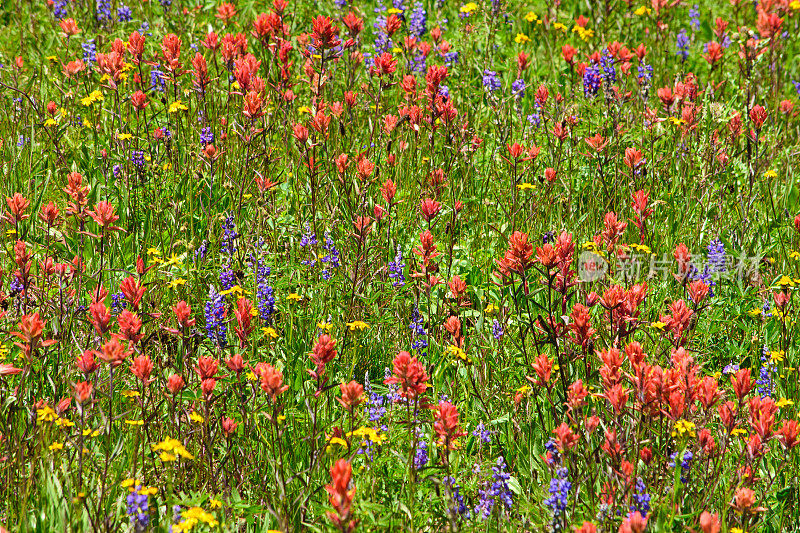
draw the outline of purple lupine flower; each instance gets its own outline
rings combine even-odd
[[[62,20],[67,16],[67,12],[68,0],[55,0],[53,8],[54,6],[53,15],[56,20]]]
[[[491,94],[500,90],[502,84],[497,72],[489,70],[484,70],[482,80],[484,88]]]
[[[274,312],[275,302],[274,289],[270,286],[268,277],[271,275],[271,269],[265,263],[263,256],[259,255],[258,259],[255,262],[251,256],[250,262],[255,271],[256,291],[257,306],[261,320],[265,323],[269,322]],[[264,242],[259,242],[260,248]]]
[[[471,513],[469,509],[466,505],[463,496],[460,492],[460,486],[456,482],[454,477],[450,476],[445,476],[442,481],[450,488],[452,494],[454,507],[453,510],[462,518],[468,519],[471,518]]]
[[[216,344],[221,348],[225,348],[227,344],[227,325],[225,321],[226,316],[225,303],[225,297],[219,293],[211,286],[209,292],[208,300],[205,305],[206,334],[209,340]]]
[[[89,39],[81,45],[83,53],[83,61],[88,64],[96,62],[96,45],[94,39]]]
[[[211,127],[205,127],[201,129],[200,137],[200,141],[201,145],[205,146],[214,142],[214,135]]]
[[[615,63],[614,59],[609,52],[608,49],[603,51],[600,62],[600,66],[602,71],[602,78],[607,89],[616,81],[616,71],[614,63]]]
[[[415,469],[419,470],[423,468],[427,465],[428,461],[428,443],[424,440],[419,440],[415,455],[413,464]]]
[[[398,244],[396,255],[394,261],[389,261],[389,278],[393,280],[392,286],[396,288],[403,287],[405,284],[405,278],[403,274],[403,268],[406,266],[403,260],[402,252]]]
[[[226,264],[221,271],[219,277],[219,281],[223,291],[227,291],[231,289],[236,283],[236,278],[234,273],[228,264]]]
[[[163,71],[160,70],[160,65],[156,64],[151,67],[150,76],[150,82],[151,88],[155,90],[163,93],[166,89],[166,79]]]
[[[699,7],[696,3],[689,11],[690,22],[690,26],[692,29],[692,31],[698,31],[700,27],[700,14]]]
[[[493,335],[496,340],[501,340],[504,334],[503,328],[500,322],[496,319],[493,319],[492,330]]]
[[[716,274],[725,273],[727,270],[727,265],[728,261],[726,251],[723,243],[718,238],[710,242],[707,248],[708,254],[708,263],[711,272]]]
[[[689,51],[690,41],[685,29],[682,29],[679,33],[676,40],[677,50],[677,55],[681,56],[682,61],[684,61],[688,58],[689,54],[688,49]]]
[[[587,67],[584,73],[583,78],[584,94],[586,98],[593,97],[597,94],[602,83],[602,79],[600,73],[600,69],[599,65],[593,63]]]
[[[511,475],[505,471],[506,465],[503,457],[501,455],[497,460],[496,465],[492,467],[493,474],[491,480],[493,481],[483,489],[479,491],[479,501],[474,511],[476,515],[486,520],[490,517],[498,500],[503,503],[506,510],[510,510],[513,504],[512,494],[508,484]],[[566,508],[566,496],[564,500],[564,508]],[[566,488],[568,493],[569,487]]]
[[[138,170],[142,170],[145,164],[144,151],[139,151],[133,150],[131,157],[131,161]]]
[[[637,511],[640,512],[643,517],[646,517],[651,507],[651,496],[646,491],[646,486],[641,478],[637,478],[635,487],[636,491],[632,496],[633,503],[630,507],[630,512],[632,513]]]
[[[367,400],[365,404],[364,411],[369,421],[379,427],[385,432],[388,431],[388,427],[383,421],[386,414],[386,397],[377,393],[372,389],[367,371],[365,374],[365,381],[364,388]]]
[[[128,6],[122,5],[117,9],[117,15],[118,21],[123,23],[128,22],[132,20],[132,11]]]
[[[424,327],[424,320],[420,313],[417,305],[416,304],[412,313],[411,322],[409,326],[412,332],[412,337],[413,341],[411,346],[412,350],[416,350],[423,355],[426,353],[426,349],[428,345],[427,337],[427,333]]]
[[[126,497],[127,509],[127,513],[134,527],[134,531],[138,533],[145,531],[149,523],[149,511],[148,496],[141,493],[142,487],[138,484],[135,489]]]
[[[526,85],[524,79],[516,79],[512,84],[512,95],[520,99],[524,98],[525,94]]]
[[[329,280],[337,269],[341,266],[340,259],[340,254],[330,236],[329,232],[325,232],[325,240],[323,244],[323,249],[328,253],[319,260],[324,266],[321,272],[321,278],[324,280]]]
[[[550,496],[544,500],[544,504],[550,509],[554,516],[554,520],[562,514],[567,509],[569,495],[572,485],[567,476],[568,473],[566,468],[560,467],[556,471],[556,475],[550,480],[549,492]]]
[[[96,5],[96,18],[98,22],[112,21],[111,4],[109,0],[97,0]]]
[[[205,260],[206,255],[208,247],[208,241],[204,240],[201,244],[195,251],[195,260],[199,260],[201,261]]]
[[[220,252],[224,254],[233,255],[236,251],[235,239],[239,238],[239,234],[236,231],[236,226],[233,214],[229,214],[225,219],[221,225],[223,232],[223,234],[221,239]]]
[[[491,442],[491,431],[487,430],[484,425],[482,421],[477,424],[475,429],[473,430],[472,435],[476,437],[480,443],[487,443],[487,444]]]
[[[422,2],[416,1],[414,7],[409,18],[409,23],[408,30],[410,35],[420,38],[426,33],[427,14],[424,6]]]

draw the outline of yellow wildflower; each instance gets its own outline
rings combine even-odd
[[[522,33],[517,33],[515,38],[515,42],[518,44],[524,44],[530,41],[530,38],[526,35]]]
[[[362,332],[365,329],[370,328],[368,324],[362,321],[356,320],[358,321],[351,322],[346,324],[350,331],[354,331],[357,329]]]
[[[532,23],[538,19],[538,17],[535,13],[531,11],[525,15],[525,20]]]
[[[692,437],[696,437],[695,430],[695,424],[686,420],[682,419],[677,421],[671,433],[672,436],[681,436],[688,435]]]
[[[143,426],[144,424],[144,420],[125,420],[125,423],[134,426]]]
[[[523,183],[517,185],[517,187],[521,190],[527,190],[534,189],[536,185],[526,182]]]
[[[181,100],[175,100],[177,101],[171,103],[168,110],[169,113],[174,113],[178,111],[184,111],[189,110],[187,106],[183,104]]]
[[[189,416],[189,419],[194,422],[200,424],[204,422],[204,417],[196,412],[197,411],[193,411]]]
[[[275,329],[271,327],[265,327],[261,329],[265,336],[266,336],[273,339],[278,338],[279,335]]]
[[[478,5],[474,2],[470,2],[460,7],[460,11],[461,13],[470,14],[476,10],[478,9]]]
[[[62,443],[55,442],[49,446],[49,448],[51,451],[62,450],[64,447]]]

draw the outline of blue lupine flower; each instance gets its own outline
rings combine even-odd
[[[99,22],[108,21],[112,21],[111,5],[110,0],[97,0],[96,5],[96,18]]]
[[[497,72],[489,70],[484,70],[482,80],[484,87],[490,94],[500,90],[502,84]]]
[[[758,386],[758,392],[760,396],[765,397],[771,396],[773,387],[773,379],[771,373],[773,369],[766,345],[762,349],[761,361],[762,361],[759,373],[759,379],[755,382]]]
[[[208,247],[208,241],[204,240],[201,244],[195,251],[195,259],[198,260],[203,261],[206,255]]]
[[[406,266],[403,260],[402,252],[398,244],[396,255],[394,261],[390,261],[389,266],[389,275],[390,279],[394,280],[392,284],[396,289],[405,285],[405,278],[403,274],[403,268]]]
[[[127,513],[134,527],[134,532],[144,532],[149,523],[149,511],[148,496],[141,493],[142,487],[138,484],[134,491],[129,494],[126,499],[127,507]]]
[[[505,471],[506,465],[503,457],[501,455],[497,460],[496,465],[492,467],[493,472],[492,483],[479,491],[479,501],[474,511],[476,516],[480,516],[485,520],[489,518],[493,510],[498,499],[502,502],[506,509],[509,510],[513,504],[512,494],[508,484],[511,475]]]
[[[205,127],[201,129],[200,137],[200,141],[201,145],[205,146],[214,142],[214,135],[212,129],[209,127]]]
[[[208,300],[205,305],[205,309],[206,331],[208,339],[215,343],[221,348],[225,348],[227,344],[227,325],[225,321],[226,316],[225,301],[225,297],[217,292],[212,285],[210,288]]]
[[[83,61],[87,63],[92,63],[96,62],[96,45],[94,39],[90,39],[80,45],[83,51]]]
[[[512,84],[512,93],[515,97],[520,98],[524,98],[525,94],[526,85],[524,79],[516,79]]]
[[[239,237],[239,235],[236,231],[236,226],[233,214],[229,214],[225,219],[222,224],[223,233],[221,241],[220,252],[224,254],[232,255],[236,252],[235,239]]]
[[[53,15],[56,20],[62,20],[67,16],[67,12],[68,0],[55,0],[53,8],[54,6]]]
[[[503,327],[497,319],[493,319],[492,330],[494,338],[499,341],[503,337],[504,333]]]
[[[414,459],[414,469],[419,470],[426,466],[428,462],[428,443],[424,440],[419,440]]]
[[[409,18],[409,23],[408,30],[410,35],[420,38],[426,33],[427,14],[422,2],[416,1],[414,7]]]
[[[424,327],[424,320],[420,313],[417,305],[416,304],[412,313],[411,322],[409,326],[412,332],[412,336],[413,340],[412,345],[412,350],[417,350],[419,353],[424,355],[428,344],[427,338],[427,333]]]
[[[616,80],[616,72],[614,64],[614,59],[606,48],[601,57],[600,64],[602,72],[602,77],[606,87],[610,87]]]
[[[367,401],[366,400],[364,411],[370,423],[380,427],[385,433],[389,429],[383,421],[383,419],[386,414],[386,397],[377,393],[372,389],[367,371],[364,381],[365,381],[364,388]]]
[[[487,443],[487,444],[491,442],[491,431],[487,430],[484,425],[482,421],[478,423],[475,429],[472,433],[481,443]]]
[[[567,468],[559,467],[556,471],[556,476],[551,479],[549,489],[550,496],[544,500],[544,504],[551,510],[555,518],[561,515],[566,509],[568,504],[569,492],[572,486],[567,477]]]
[[[131,157],[131,161],[140,171],[144,167],[145,163],[144,153],[143,151],[139,151],[133,150]]]
[[[718,238],[710,242],[707,248],[708,254],[708,263],[710,271],[716,274],[727,272],[727,265],[728,261],[724,245]]]
[[[463,497],[460,493],[460,487],[456,482],[454,477],[450,476],[446,476],[442,480],[450,489],[453,498],[453,502],[455,505],[454,509],[460,517],[467,519],[471,518],[471,513],[469,509],[466,505]]]
[[[251,256],[251,263],[255,270],[257,307],[258,307],[261,320],[268,323],[274,313],[275,303],[274,291],[269,282],[269,277],[271,273],[271,268],[265,265],[263,257],[260,255],[257,261],[253,261]]]
[[[132,20],[132,11],[128,6],[122,5],[117,10],[117,15],[119,22],[128,22]]]
[[[696,3],[691,10],[690,8],[689,14],[690,20],[690,25],[693,31],[699,30],[700,26],[700,14],[699,7]]]
[[[734,374],[739,371],[740,367],[739,365],[734,363],[727,364],[724,368],[722,373],[727,375],[730,374]]]
[[[602,81],[599,64],[592,64],[586,67],[583,77],[584,94],[586,98],[595,96],[599,91]]]
[[[113,293],[111,296],[112,301],[111,308],[112,314],[117,314],[127,307],[127,301],[124,295],[121,291],[120,293]]]
[[[690,40],[684,28],[679,33],[677,37],[676,43],[677,47],[677,55],[681,56],[682,61],[684,61],[688,58],[689,54],[688,50],[690,45]]]
[[[227,291],[231,289],[236,283],[236,278],[234,273],[228,264],[226,264],[221,271],[219,277],[219,281],[223,291]]]
[[[166,88],[166,84],[164,72],[160,70],[160,66],[161,65],[157,64],[152,66],[150,74],[151,80],[151,88],[160,92],[165,92]]]
[[[687,450],[684,453],[681,459],[680,468],[681,466],[681,473],[680,478],[681,482],[685,484],[688,483],[691,467],[692,465],[693,455],[691,451]],[[676,462],[677,452],[673,452],[670,456],[670,460],[669,465],[672,469],[676,467]]]
[[[328,253],[319,260],[324,266],[321,272],[322,279],[327,280],[331,278],[333,274],[340,266],[340,254],[330,236],[329,232],[325,232],[325,240],[323,244],[323,249]]]
[[[641,513],[643,517],[646,517],[651,507],[651,496],[646,491],[646,486],[641,478],[637,478],[636,487],[635,485],[636,491],[632,496],[633,503],[629,508],[632,513],[637,511]]]

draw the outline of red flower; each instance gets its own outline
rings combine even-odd
[[[118,335],[113,335],[110,341],[106,342],[101,349],[100,358],[104,361],[108,363],[113,367],[119,366],[132,352],[127,345],[123,345],[120,341]]]
[[[759,105],[755,105],[754,107],[750,109],[749,114],[750,119],[756,131],[760,131],[763,125],[767,118],[768,114],[765,108]]]
[[[355,487],[351,488],[352,466],[346,459],[339,459],[330,469],[332,482],[325,487],[329,495],[329,502],[333,508],[334,512],[327,511],[327,516],[342,533],[347,533],[352,532],[355,528],[357,521],[351,519],[352,509],[352,504],[355,493]]]
[[[422,214],[426,221],[429,223],[438,215],[441,210],[441,204],[434,199],[430,198],[426,198],[421,201],[420,208]]]
[[[218,370],[219,362],[211,356],[202,356],[199,357],[197,366],[195,367],[195,371],[200,379],[204,380],[212,378],[217,374]]]
[[[15,193],[12,197],[5,199],[10,210],[10,212],[6,214],[6,219],[10,221],[13,225],[29,218],[29,216],[26,212],[31,202],[19,193]]]
[[[133,359],[131,365],[131,370],[134,375],[146,385],[148,384],[150,375],[151,375],[153,368],[153,364],[149,356],[138,356]]]
[[[176,374],[172,374],[167,381],[167,387],[170,392],[174,395],[184,388],[185,384],[184,379],[180,375]]]
[[[94,211],[88,211],[88,213],[99,226],[104,230],[123,231],[119,226],[111,225],[120,218],[114,213],[114,208],[108,201],[101,201],[96,204]]]
[[[75,397],[77,403],[81,404],[85,402],[90,396],[93,389],[93,385],[90,382],[85,381],[79,382],[74,385],[74,389]]]
[[[120,290],[135,311],[138,311],[142,298],[145,292],[145,288],[133,277],[129,276],[120,284]]]
[[[362,385],[355,381],[350,381],[352,382],[339,384],[342,397],[337,399],[341,404],[345,408],[352,413],[357,406],[364,401],[363,394],[364,390]]]
[[[395,384],[400,384],[401,396],[410,400],[416,400],[422,397],[425,393],[428,387],[428,381],[429,377],[422,363],[415,357],[411,357],[410,353],[406,351],[402,351],[397,354],[393,361],[393,375],[385,379],[384,383],[388,385]]]
[[[449,401],[440,402],[434,414],[435,421],[434,424],[434,429],[438,436],[441,444],[448,450],[453,449],[454,441],[458,437],[466,435],[462,430],[459,424],[459,415],[455,406]]]
[[[283,374],[273,366],[265,363],[261,368],[261,389],[269,395],[273,403],[275,403],[278,396],[284,392],[290,387],[283,384]]]

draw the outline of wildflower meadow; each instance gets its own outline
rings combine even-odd
[[[401,0],[371,1],[6,0],[0,14],[0,532],[264,532],[443,531],[769,533],[800,531],[800,353],[797,338],[800,279],[800,0],[746,0]]]

